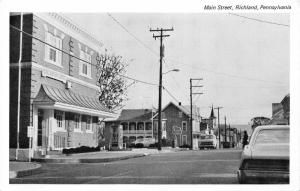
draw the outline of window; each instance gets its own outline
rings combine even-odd
[[[266,144],[286,143],[289,143],[289,136],[290,132],[289,129],[267,129],[269,130],[264,129],[259,132],[256,138],[255,145]]]
[[[49,63],[54,64],[58,66],[59,66],[63,65],[61,64],[62,56],[62,52],[59,50],[62,50],[62,39],[61,39],[58,37],[49,32],[46,32],[46,41],[49,45],[46,44],[45,47],[45,61],[47,61]],[[52,46],[49,46],[50,45]]]
[[[179,111],[179,118],[182,118],[182,113],[183,112]]]
[[[75,126],[74,124],[74,129],[79,130],[80,128],[80,115],[78,114],[74,114],[74,120]]]
[[[162,121],[162,130],[161,128],[162,134],[162,138],[167,138],[166,124],[166,121]]]
[[[56,120],[57,126],[59,128],[65,128],[63,126],[64,116],[64,112],[56,110],[55,111],[54,116]]]
[[[91,78],[91,55],[90,55],[87,53],[83,51],[80,51],[80,57],[83,61],[80,61],[79,68],[79,74],[86,77]],[[87,62],[83,62],[85,61],[86,61]]]
[[[87,116],[86,121],[86,129],[87,131],[91,131],[91,127],[92,123],[91,116]]]
[[[188,122],[184,121],[182,123],[182,129],[183,131],[187,131],[187,123]]]

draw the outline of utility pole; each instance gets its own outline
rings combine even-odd
[[[204,93],[193,93],[193,87],[203,87],[203,85],[201,85],[193,86],[192,82],[195,81],[199,81],[204,79],[202,78],[196,78],[198,79],[194,78],[195,79],[191,78],[190,79],[190,116],[191,114],[190,119],[190,129],[191,143],[190,148],[192,151],[193,145],[193,118],[192,105],[193,107],[192,96],[195,94],[200,94],[200,95]]]
[[[219,114],[219,110],[223,108],[224,107],[219,107],[221,106],[214,108],[218,110],[218,127],[219,141],[219,150],[221,147],[221,134],[220,127]]]
[[[227,143],[227,138],[226,125],[226,116],[224,117],[225,121],[225,146]]]
[[[158,150],[161,150],[161,114],[161,109],[162,91],[162,62],[164,55],[164,51],[163,38],[171,36],[169,35],[165,35],[162,33],[169,31],[173,31],[174,29],[167,29],[159,28],[161,29],[156,28],[158,29],[150,29],[150,32],[153,32],[153,38],[156,40],[158,37],[160,40],[160,62],[159,79],[159,93],[158,110]],[[160,32],[160,34],[158,35],[154,35],[155,32]]]

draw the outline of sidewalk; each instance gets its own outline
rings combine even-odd
[[[34,163],[36,162],[45,163],[70,163],[74,164],[79,163],[97,163],[110,162],[127,159],[141,157],[154,154],[167,153],[182,151],[187,149],[173,148],[162,148],[161,152],[156,149],[148,149],[144,148],[142,149],[133,149],[130,151],[105,151],[93,152],[73,154],[65,155],[66,154],[54,155],[50,155],[46,157],[34,158],[31,160],[35,162],[21,162],[10,161],[9,166],[10,174],[9,178],[16,178],[33,174],[38,172],[38,171],[42,164]]]
[[[156,149],[151,149],[143,148],[141,149],[133,149],[130,151],[108,151],[90,152],[86,153],[70,154],[51,155],[44,157],[37,158],[33,158],[32,161],[46,163],[98,163],[109,162],[134,158],[146,156],[152,154],[166,153],[173,152],[181,151],[183,149],[166,148],[162,148],[161,152]]]
[[[9,164],[9,178],[16,178],[24,176],[31,175],[37,173],[38,173],[38,171],[41,166],[41,165],[36,163],[30,162],[22,162],[10,161]]]

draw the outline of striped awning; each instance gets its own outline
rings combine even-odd
[[[101,104],[99,100],[96,98],[89,97],[81,94],[75,93],[73,91],[65,89],[61,89],[54,87],[48,85],[42,84],[40,89],[38,93],[33,102],[33,104],[37,105],[42,108],[54,108],[61,109],[66,111],[70,111],[82,113],[86,113],[95,115],[103,117],[115,117],[116,114],[111,111]]]

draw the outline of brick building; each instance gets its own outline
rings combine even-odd
[[[162,140],[167,143],[168,147],[174,144],[175,147],[186,145],[191,145],[191,128],[190,117],[191,115],[190,110],[190,106],[182,106],[181,104],[177,105],[171,102],[165,106],[162,110]],[[193,127],[192,131],[193,137],[193,148],[198,150],[198,141],[200,138],[200,126],[201,118],[199,113],[199,109],[195,106],[193,106]],[[154,118],[154,136],[157,140],[158,135],[157,126],[158,128],[157,114]]]
[[[290,94],[287,94],[282,100],[280,103],[272,103],[272,116],[270,121],[269,124],[286,125],[288,125],[290,122]]]
[[[31,142],[34,154],[43,153],[50,150],[57,150],[68,147],[89,146],[97,146],[97,130],[99,126],[98,122],[99,118],[105,118],[114,117],[115,115],[101,104],[97,98],[99,89],[97,85],[97,71],[95,67],[97,63],[98,56],[102,51],[102,43],[66,18],[59,14],[55,13],[35,13],[17,14],[10,14],[10,120],[10,129],[9,133],[10,149],[10,157],[14,157],[18,152],[18,159],[28,158],[29,139],[27,135],[28,126],[33,127],[33,137]],[[18,84],[19,68],[21,68],[20,99],[20,116],[18,119]],[[20,65],[19,66],[20,38],[20,28],[23,28]],[[17,153],[16,148],[20,148]]]

